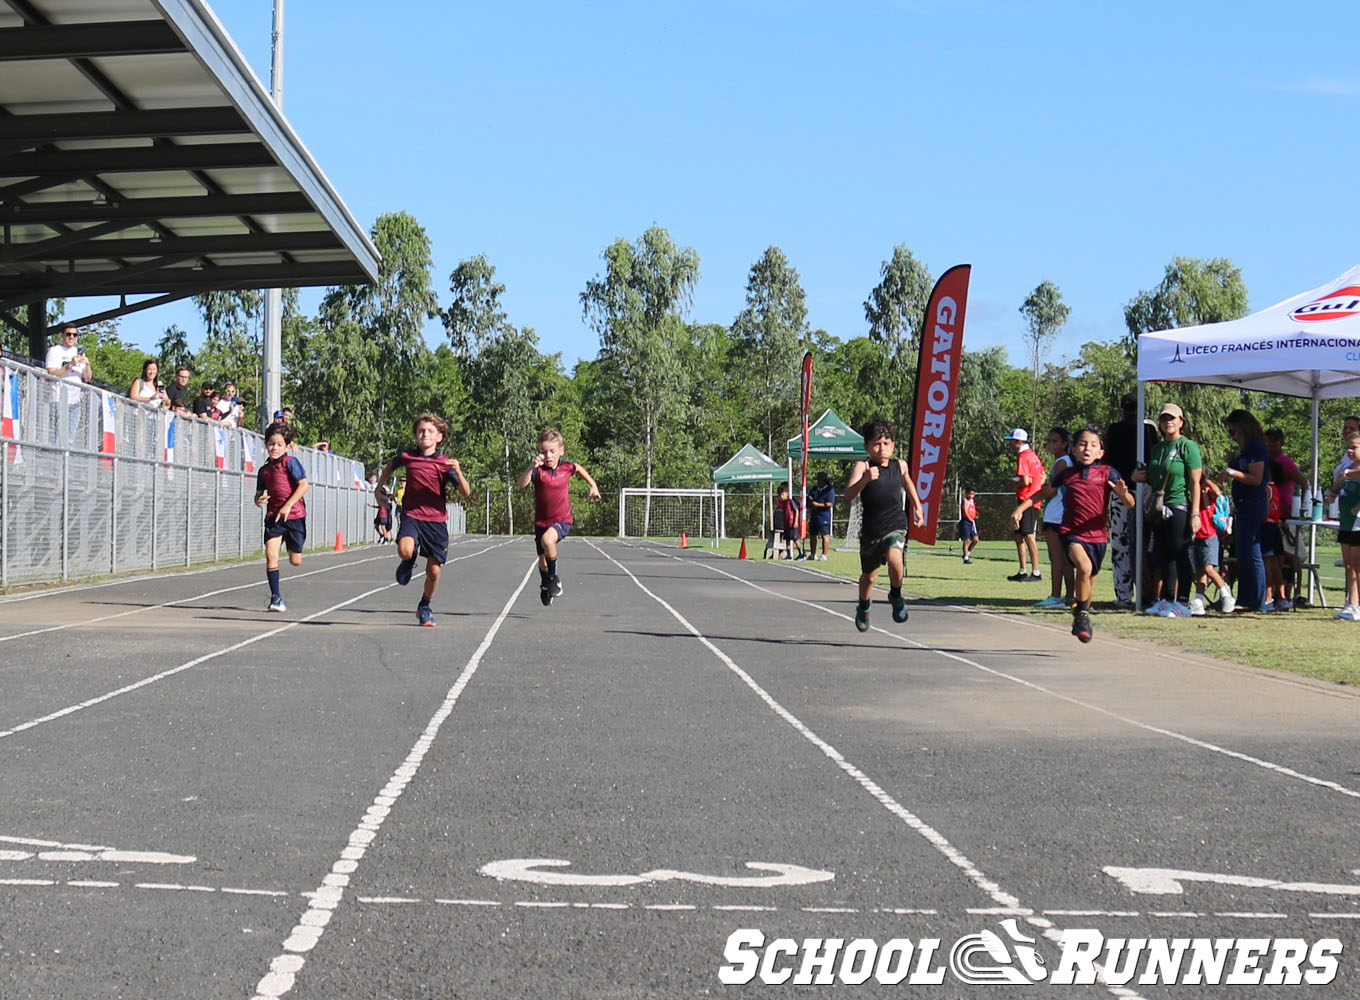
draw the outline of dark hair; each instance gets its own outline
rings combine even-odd
[[[1104,442],[1103,432],[1100,427],[1094,424],[1086,424],[1078,429],[1072,436],[1074,441],[1083,434],[1093,434],[1099,442],[1103,450]]]
[[[449,425],[443,418],[434,413],[426,412],[417,417],[413,422],[412,427],[412,433],[414,434],[421,423],[428,422],[434,426],[443,438],[447,438],[449,434]]]
[[[1073,434],[1067,429],[1063,427],[1053,427],[1048,431],[1048,436],[1057,436],[1062,440],[1065,447],[1070,448],[1073,438]]]
[[[148,366],[155,364],[159,370],[159,365],[157,360],[153,358],[149,358],[144,361],[142,372],[142,378],[144,381],[147,377],[147,370]]]
[[[779,483],[776,489],[776,493],[790,493],[790,489],[787,483]]]
[[[281,421],[274,421],[265,429],[264,438],[266,442],[274,435],[282,436],[286,444],[292,444],[294,439],[294,431],[291,425]]]
[[[880,438],[885,438],[896,442],[896,429],[890,421],[880,418],[875,418],[866,422],[861,429],[860,433],[866,445],[871,442]]]
[[[1343,424],[1347,421],[1353,421],[1358,424],[1360,424],[1360,416],[1353,415],[1349,415],[1343,418]]]
[[[1225,428],[1238,431],[1245,441],[1264,441],[1264,434],[1259,420],[1247,410],[1239,408],[1231,412],[1224,420]]]
[[[1274,440],[1283,442],[1284,436],[1282,429],[1278,427],[1271,427],[1265,431],[1265,437],[1269,440]]]

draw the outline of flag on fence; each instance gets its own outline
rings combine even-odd
[[[105,455],[111,456],[116,453],[116,442],[117,406],[116,398],[111,393],[101,392],[99,396],[102,404],[102,430],[100,451]],[[102,458],[101,463],[101,468],[108,469],[112,468],[113,463],[111,458]]]
[[[253,438],[248,434],[242,434],[242,449],[244,470],[246,474],[253,474],[255,471],[253,449]]]
[[[931,294],[923,321],[912,430],[910,440],[910,463],[925,514],[925,522],[921,527],[909,526],[908,538],[929,545],[935,545],[944,501],[945,476],[949,454],[962,355],[965,314],[971,265],[956,265],[941,276]]]
[[[173,465],[175,454],[175,443],[177,419],[175,413],[169,413],[165,422],[164,439],[164,459],[166,467],[165,472],[167,480],[172,480],[176,477]]]
[[[19,371],[4,370],[4,378],[0,382],[0,432],[4,437],[19,439]],[[16,445],[11,445],[4,451],[11,465],[23,465],[23,449]]]
[[[224,470],[227,440],[227,433],[225,428],[217,427],[214,432],[215,468]]]
[[[0,379],[0,434],[7,438],[18,439],[20,435],[20,407],[18,391],[18,373],[3,369],[3,379]],[[17,444],[9,444],[6,450],[7,460],[12,464],[23,464],[22,448]]]
[[[364,489],[363,467],[358,462],[352,463],[353,473],[353,484],[355,489]]]

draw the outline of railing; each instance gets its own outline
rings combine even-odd
[[[254,504],[256,471],[267,458],[259,433],[146,405],[101,389],[64,382],[36,369],[0,358],[0,588],[246,557],[262,552],[262,512]],[[298,447],[297,454],[312,486],[306,497],[309,548],[331,548],[341,535],[348,542],[369,539],[374,511],[362,464],[333,453]],[[463,531],[462,508],[450,509],[450,532]]]

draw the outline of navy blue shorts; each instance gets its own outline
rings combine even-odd
[[[809,536],[830,536],[832,532],[831,523],[829,519],[824,521],[814,517],[808,521],[808,532]]]
[[[558,522],[553,525],[545,527],[535,526],[535,535],[536,551],[539,556],[545,554],[542,542],[542,537],[549,527],[556,529],[559,541],[563,540],[569,535],[572,528],[572,522]]]
[[[1097,543],[1075,540],[1070,536],[1062,535],[1060,537],[1064,551],[1074,545],[1081,547],[1087,555],[1092,567],[1091,573],[1093,577],[1100,571],[1107,549],[1107,543]]]
[[[1281,555],[1284,550],[1282,534],[1279,523],[1268,522],[1261,525],[1259,536],[1259,545],[1262,557],[1276,557]]]
[[[408,537],[415,539],[417,543],[416,555],[432,560],[441,566],[446,562],[448,543],[448,531],[446,522],[425,521],[409,516],[403,517],[397,536],[398,540]]]
[[[978,529],[974,520],[970,519],[960,519],[957,528],[957,538],[960,540],[966,540],[975,539],[979,537]]]
[[[264,538],[266,542],[274,537],[282,537],[284,546],[290,553],[302,553],[306,537],[306,526],[305,517],[292,518],[282,522],[276,518],[265,517]]]

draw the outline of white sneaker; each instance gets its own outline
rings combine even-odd
[[[1196,593],[1191,599],[1189,606],[1191,615],[1195,617],[1205,616],[1207,613],[1204,595]]]
[[[1351,605],[1349,616],[1346,620],[1354,622],[1360,622],[1360,605]]]
[[[1151,616],[1163,617],[1165,611],[1169,609],[1170,603],[1164,599],[1160,599],[1155,603],[1144,610],[1144,614]]]
[[[1279,598],[1274,603],[1275,611],[1293,611],[1293,605],[1291,601],[1286,598]]]
[[[1191,610],[1188,606],[1177,601],[1168,603],[1165,609],[1160,613],[1160,617],[1167,618],[1188,618],[1192,616]]]
[[[1348,604],[1344,606],[1333,616],[1334,620],[1355,621],[1360,621],[1360,607]]]
[[[1234,595],[1230,592],[1225,591],[1221,593],[1220,604],[1220,611],[1225,614],[1230,614],[1235,610],[1236,602]]]
[[[817,557],[819,561],[828,561],[828,554],[822,554]]]

